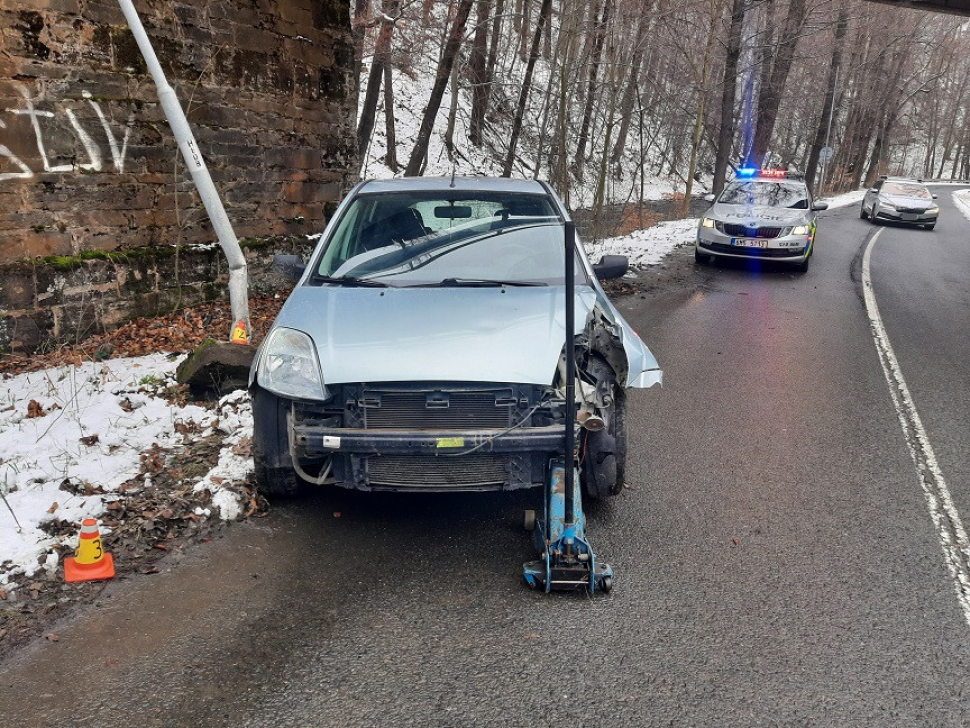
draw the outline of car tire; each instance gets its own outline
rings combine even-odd
[[[860,209],[860,218],[862,219],[866,219],[869,217],[866,211],[864,204],[863,204]]]
[[[876,203],[873,203],[872,207],[870,211],[870,220],[873,225],[878,225],[880,224],[877,217],[877,208]]]
[[[932,231],[935,227],[935,223],[924,225],[924,229],[928,231]]]
[[[709,264],[711,256],[700,253],[695,247],[694,256],[694,260],[697,265],[705,266]]]
[[[803,261],[794,265],[795,271],[799,273],[807,273],[809,269],[811,256],[809,256]]]
[[[297,495],[300,490],[301,482],[294,469],[290,454],[287,421],[289,402],[257,386],[252,389],[253,423],[252,449],[254,465],[254,477],[257,487],[264,495],[282,497]]]
[[[627,444],[626,419],[626,396],[623,388],[615,387],[614,392],[614,399],[606,429],[599,432],[583,432],[586,439],[584,446],[584,462],[582,470],[583,494],[597,501],[619,495],[623,490],[625,479]],[[613,440],[611,454],[605,456],[595,472],[592,459],[596,457],[591,446],[591,438],[608,438]]]

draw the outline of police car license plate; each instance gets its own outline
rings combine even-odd
[[[767,248],[767,241],[761,240],[742,238],[731,238],[731,245],[733,246],[755,248]]]

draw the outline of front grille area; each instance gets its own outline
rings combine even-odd
[[[799,248],[753,248],[714,243],[701,242],[701,248],[715,252],[719,252],[734,255],[740,255],[749,257],[770,258],[796,257],[803,255],[805,249]]]
[[[382,488],[387,487],[413,489],[483,490],[500,489],[504,487],[509,478],[509,455],[481,455],[473,454],[458,457],[432,456],[374,456],[366,459],[368,476],[371,487]]]
[[[363,412],[363,426],[369,429],[399,429],[416,428],[428,430],[439,429],[503,429],[512,425],[511,414],[515,402],[511,397],[511,391],[504,393],[492,391],[468,392],[431,392],[413,391],[385,392],[365,392],[358,402]]]
[[[751,228],[738,224],[725,223],[720,221],[716,221],[715,226],[718,231],[733,237],[743,237],[765,239],[772,239],[786,235],[788,228],[778,227],[763,227]]]
[[[550,398],[547,386],[503,383],[414,383],[355,383],[330,386],[332,398],[325,406],[297,407],[297,442],[307,460],[329,458],[334,482],[339,486],[364,490],[441,491],[486,491],[525,488],[543,484],[548,460],[562,449],[561,438],[555,427],[561,417],[562,405],[556,398],[535,409],[537,403]],[[496,452],[480,449],[462,456],[453,453],[476,446],[480,432],[509,433]],[[467,438],[464,446],[440,444],[451,435]],[[529,445],[520,439],[532,437]]]

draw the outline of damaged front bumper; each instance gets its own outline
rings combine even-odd
[[[288,419],[290,455],[307,472],[322,472],[328,465],[335,485],[362,490],[424,491],[483,491],[516,489],[543,486],[549,460],[563,452],[566,437],[559,402],[543,402],[541,388],[525,385],[470,386],[456,390],[404,387],[393,388],[359,385],[342,387],[328,407],[293,406]]]

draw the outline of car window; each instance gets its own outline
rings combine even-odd
[[[733,180],[724,190],[718,200],[718,204],[738,204],[771,207],[780,207],[796,209],[810,209],[809,194],[806,185],[796,182],[779,182],[755,180]]]
[[[916,183],[887,182],[884,186],[882,191],[886,194],[919,199],[932,199],[931,195],[928,189],[921,185]]]
[[[515,193],[466,193],[421,191],[412,192],[361,194],[349,205],[313,267],[316,277],[350,277],[370,279],[391,285],[417,285],[435,283],[448,279],[477,279],[554,284],[562,282],[564,269],[563,222],[548,198],[542,195]],[[586,276],[584,266],[577,264],[577,280],[585,281]]]

